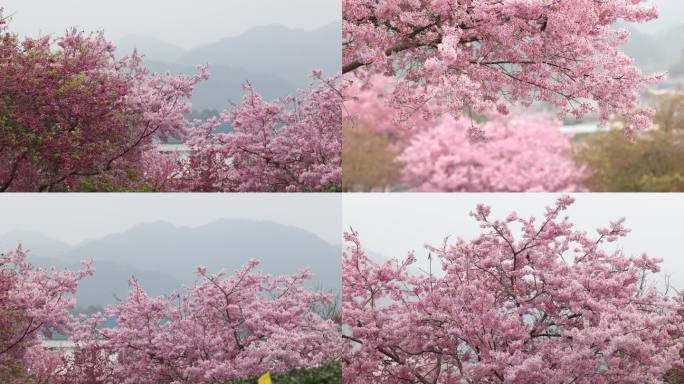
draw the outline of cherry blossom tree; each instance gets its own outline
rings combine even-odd
[[[396,87],[396,81],[389,76],[370,76],[362,85],[357,81],[352,83],[344,89],[344,121],[353,129],[369,131],[385,135],[394,143],[394,150],[399,152],[416,133],[434,126],[434,120],[438,117],[436,112],[433,119],[427,120],[416,114],[409,116],[402,116],[397,105],[393,103],[392,95]]]
[[[396,155],[396,163],[402,167],[403,180],[407,188],[424,191],[571,191],[583,190],[581,183],[585,176],[582,170],[571,158],[572,136],[561,133],[561,122],[540,115],[524,116],[518,113],[503,115],[495,113],[474,117],[467,114],[458,118],[447,114],[424,120],[415,115],[405,121],[391,104],[391,94],[396,86],[393,80],[384,76],[372,76],[364,88],[356,84],[347,88],[345,104],[347,131],[375,133],[390,140],[389,150]],[[358,152],[355,156],[372,156]],[[471,140],[476,135],[480,140]]]
[[[487,134],[484,141],[471,141],[468,133],[474,123],[468,118],[462,117],[457,120],[450,116],[445,116],[440,123],[429,129],[415,134],[397,159],[404,163],[403,179],[409,185],[420,191],[469,191],[473,192],[512,191],[583,191],[582,182],[585,177],[584,172],[571,158],[572,136],[561,133],[561,123],[541,116],[509,116],[493,116],[480,128]]]
[[[249,86],[245,87],[245,99],[238,108],[225,111],[220,118],[196,123],[189,138],[188,123],[183,114],[190,111],[189,99],[196,84],[208,78],[207,67],[200,67],[196,76],[154,74],[144,69],[137,53],[120,59],[115,58],[113,45],[100,34],[87,35],[74,29],[57,38],[21,39],[7,31],[6,21],[0,13],[0,183],[0,191],[182,190],[187,191],[298,191],[339,189],[341,182],[341,98],[339,78],[323,80],[319,71],[313,71],[320,85],[299,95],[272,102],[265,101]],[[187,142],[193,152],[187,162],[159,155],[156,143],[171,137]],[[229,122],[235,130],[228,135],[213,132],[223,121]]]
[[[188,99],[194,86],[208,76],[206,67],[201,67],[197,76],[175,76],[150,73],[141,66],[141,59],[136,53],[120,59],[115,58],[113,45],[100,34],[86,35],[73,29],[60,37],[20,38],[6,30],[6,18],[0,27],[0,191],[33,191],[138,188],[145,183],[142,157],[149,151],[155,151],[155,140],[184,137],[187,123],[182,113],[189,111]]]
[[[340,353],[340,338],[337,324],[332,319],[322,319],[313,308],[332,299],[327,294],[308,290],[302,284],[312,276],[306,271],[290,276],[274,277],[254,272],[258,262],[252,261],[231,276],[221,272],[211,276],[203,266],[196,269],[201,281],[183,294],[174,294],[169,297],[150,297],[136,281],[130,281],[131,290],[127,299],[119,304],[106,308],[106,312],[81,321],[79,329],[71,336],[79,347],[74,356],[76,363],[67,364],[67,369],[59,375],[60,382],[119,383],[216,383],[238,378],[260,376],[264,371],[281,372],[295,368],[316,366],[336,359]],[[117,326],[113,328],[102,328],[98,325],[107,318],[117,318]]]
[[[156,150],[145,151],[141,158],[142,177],[145,183],[138,188],[148,191],[160,192],[175,191],[178,187],[178,181],[183,175],[184,162],[179,155],[172,153],[161,153]]]
[[[341,351],[338,317],[323,317],[321,309],[331,309],[335,300],[327,293],[306,289],[303,284],[312,277],[308,270],[289,276],[274,276],[256,273],[257,261],[251,261],[243,268],[230,275],[222,271],[211,275],[204,267],[197,267],[198,283],[181,294],[174,293],[167,297],[150,297],[136,280],[130,281],[131,290],[127,299],[93,316],[72,316],[69,312],[75,305],[74,295],[80,280],[95,272],[89,261],[81,272],[46,270],[34,267],[26,261],[27,254],[21,247],[0,257],[0,382],[64,384],[73,383],[204,383],[259,376],[265,371],[280,372],[323,365],[339,358]],[[69,337],[77,346],[73,354],[45,349],[40,342],[56,333]],[[116,319],[116,326],[108,329],[103,323],[109,319]]]
[[[70,331],[72,320],[69,310],[73,308],[75,303],[73,296],[80,280],[94,272],[91,263],[84,263],[84,269],[80,272],[49,270],[34,267],[26,261],[27,253],[20,245],[17,249],[0,255],[0,381],[12,383],[33,380],[46,364],[53,367],[56,360],[43,359],[47,354],[40,345],[40,340],[55,333],[66,334]]]
[[[560,113],[580,117],[592,111],[598,111],[601,121],[606,123],[614,114],[627,117],[625,132],[629,134],[649,126],[654,110],[638,106],[638,89],[658,80],[661,75],[645,76],[633,64],[632,60],[618,49],[628,38],[627,29],[612,27],[616,22],[644,22],[658,17],[657,9],[647,5],[646,0],[614,0],[610,1],[576,0],[536,1],[524,0],[499,1],[475,0],[343,0],[343,73],[354,73],[359,79],[367,79],[374,74],[392,76],[399,82],[392,95],[393,103],[400,107],[404,118],[420,112],[428,119],[436,113],[448,112],[458,118],[465,108],[480,112],[495,110],[505,113],[514,102],[528,105],[536,101],[544,101],[559,108]]]
[[[636,383],[659,382],[668,369],[680,362],[681,334],[681,302],[646,286],[646,275],[658,271],[660,261],[647,256],[629,257],[610,244],[629,233],[621,219],[592,235],[574,228],[568,218],[560,215],[574,200],[568,196],[559,198],[554,207],[548,208],[542,220],[524,219],[513,213],[501,220],[490,219],[490,208],[480,204],[472,214],[484,232],[472,240],[445,241],[441,247],[428,247],[431,262],[438,261],[442,271],[419,272],[413,266],[417,256],[410,254],[404,261],[392,260],[379,264],[368,258],[355,232],[346,234],[348,248],[343,261],[343,322],[347,341],[343,383]]]
[[[223,112],[220,119],[215,118],[201,124],[193,129],[188,144],[193,152],[188,162],[183,184],[189,191],[303,191],[340,189],[341,184],[341,93],[338,79],[322,80],[320,72],[314,70],[314,76],[320,83],[317,87],[301,92],[299,96],[271,102],[264,100],[248,83],[245,87],[245,96],[241,105]],[[225,122],[231,125],[235,131],[228,133],[214,133]]]

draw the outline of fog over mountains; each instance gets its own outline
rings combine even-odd
[[[312,69],[322,69],[325,75],[334,75],[341,68],[341,22],[337,21],[313,30],[292,29],[276,24],[255,27],[237,36],[221,38],[211,43],[188,49],[148,36],[130,35],[117,41],[117,52],[121,55],[128,54],[135,49],[145,56],[145,64],[151,71],[192,74],[196,72],[196,65],[209,64],[211,78],[196,87],[192,101],[194,111],[211,110],[221,110],[241,101],[244,94],[242,86],[248,80],[266,99],[273,99],[292,94],[299,88],[305,88],[313,84],[310,75]],[[676,16],[684,14],[684,2],[677,0],[659,0],[658,4],[661,14],[660,18],[651,22],[627,25],[632,37],[622,48],[644,72],[669,72],[671,76],[684,76],[684,21]]]
[[[230,106],[229,102],[237,103],[242,99],[243,93],[242,85],[248,80],[258,92],[268,99],[272,99],[292,94],[299,88],[305,88],[313,82],[310,76],[312,69],[321,69],[326,76],[331,76],[339,72],[341,65],[341,22],[335,22],[313,30],[291,29],[277,24],[255,27],[240,35],[221,39],[215,42],[187,50],[175,45],[149,37],[132,35],[117,41],[117,54],[122,55],[129,54],[135,49],[144,56],[144,63],[151,71],[177,73],[195,73],[197,64],[209,64],[211,78],[197,86],[193,98],[193,110],[215,109],[220,110]]]
[[[315,275],[310,287],[340,292],[341,283],[340,245],[332,245],[312,233],[305,230],[272,222],[237,219],[223,219],[198,227],[182,227],[163,222],[153,222],[140,224],[124,232],[111,234],[75,245],[71,245],[40,233],[20,231],[13,231],[0,236],[0,250],[14,249],[19,240],[25,249],[30,249],[29,261],[42,267],[54,266],[60,269],[80,269],[80,260],[91,259],[95,261],[96,275],[85,279],[78,288],[77,301],[79,306],[112,304],[117,298],[125,298],[128,291],[127,281],[134,276],[151,295],[161,295],[180,289],[182,285],[192,285],[196,278],[194,274],[196,265],[205,265],[212,274],[223,268],[229,273],[244,265],[250,259],[260,259],[259,271],[274,274],[290,274],[309,267]]]
[[[653,2],[658,8],[660,16],[656,19],[645,23],[631,23],[626,26],[630,33],[630,39],[621,49],[634,59],[636,64],[646,73],[659,72],[668,72],[671,78],[684,76],[684,20],[682,16],[684,12],[684,1],[678,0],[654,0]]]
[[[684,63],[684,21],[682,24],[668,28],[658,32],[652,33],[641,32],[640,26],[631,25],[627,27],[630,32],[630,39],[622,48],[625,53],[634,58],[635,62],[643,71],[650,72],[670,72],[675,75],[680,75],[680,71],[679,67]]]

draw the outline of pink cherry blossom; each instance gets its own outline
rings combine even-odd
[[[68,312],[75,307],[74,295],[80,280],[94,273],[91,262],[84,263],[84,271],[77,272],[39,269],[26,262],[27,254],[20,245],[16,250],[0,255],[0,382],[30,382],[52,384],[83,383],[212,383],[261,375],[265,371],[278,372],[321,365],[339,358],[341,351],[338,318],[324,318],[320,308],[333,308],[332,297],[327,293],[311,290],[303,285],[313,276],[308,270],[288,276],[272,276],[256,272],[259,263],[254,260],[232,274],[221,271],[210,275],[204,266],[197,267],[198,282],[183,292],[159,297],[150,297],[136,280],[129,281],[130,291],[127,299],[95,315],[74,317]],[[68,353],[45,349],[40,342],[56,333],[66,336],[75,344],[75,351]],[[103,321],[114,318],[116,326],[112,328],[103,327]]]
[[[231,275],[222,271],[214,275],[207,273],[206,267],[197,267],[199,282],[182,293],[174,293],[166,297],[150,297],[136,280],[130,282],[130,294],[125,301],[107,308],[103,314],[97,314],[90,318],[80,318],[71,337],[79,345],[73,357],[63,357],[64,363],[52,373],[57,383],[186,383],[191,384],[224,382],[232,379],[259,376],[265,371],[280,372],[296,368],[311,367],[326,363],[339,357],[341,350],[338,326],[332,319],[324,319],[313,310],[316,306],[331,301],[329,294],[308,290],[303,285],[312,275],[307,271],[290,276],[275,277],[254,272],[259,262],[253,261]],[[113,328],[98,327],[107,318],[116,318],[117,325]]]
[[[390,140],[390,151],[395,154],[399,163],[403,165],[403,181],[408,188],[423,191],[581,191],[584,172],[571,158],[572,136],[561,133],[561,122],[539,115],[526,117],[519,113],[504,114],[492,112],[484,116],[488,121],[478,122],[468,115],[455,118],[447,114],[433,116],[431,120],[425,120],[418,115],[404,116],[392,105],[391,96],[397,82],[388,77],[374,76],[362,87],[356,84],[345,89],[345,118],[352,129],[366,130],[387,136]]]
[[[20,382],[43,371],[42,367],[55,364],[55,360],[44,359],[45,352],[40,345],[41,338],[50,336],[55,333],[66,334],[71,330],[72,318],[69,312],[75,305],[74,295],[80,280],[94,273],[91,262],[86,262],[81,272],[59,271],[53,268],[49,270],[34,267],[26,261],[27,253],[20,244],[16,250],[0,254],[0,382]]]
[[[48,37],[20,39],[0,24],[0,191],[33,191],[136,188],[144,171],[140,158],[145,152],[154,148],[156,139],[180,138],[185,135],[186,122],[183,113],[189,111],[188,100],[195,85],[208,76],[206,67],[201,67],[196,76],[151,74],[141,66],[141,59],[136,53],[117,60],[114,55],[114,47],[101,33],[86,35],[73,29],[56,38]]]
[[[574,191],[583,190],[581,183],[585,176],[583,171],[571,158],[572,136],[561,133],[561,123],[541,116],[524,117],[520,116],[493,116],[484,124],[475,123],[465,116],[457,120],[446,115],[437,125],[430,129],[415,134],[398,158],[404,163],[403,176],[405,182],[421,191],[470,191],[474,192],[513,191]],[[472,141],[470,131],[476,124],[485,134],[485,140]]]
[[[626,29],[614,26],[619,22],[644,22],[658,17],[657,10],[644,0],[558,0],[554,1],[530,0],[495,1],[481,0],[343,0],[343,73],[352,73],[363,81],[375,74],[393,76],[399,83],[392,95],[393,103],[400,107],[404,116],[421,112],[427,120],[438,110],[439,114],[446,112],[459,117],[465,109],[483,112],[494,110],[504,111],[513,103],[528,105],[537,101],[544,101],[558,107],[561,113],[580,117],[596,110],[603,123],[615,115],[627,117],[626,134],[649,127],[653,110],[638,106],[638,90],[659,79],[660,75],[643,75],[628,57],[618,49],[629,38]]]
[[[368,257],[355,232],[346,234],[347,248],[343,261],[343,331],[347,342],[343,383],[636,383],[659,382],[667,370],[681,363],[682,333],[681,300],[673,299],[644,284],[646,275],[658,271],[660,261],[644,255],[633,257],[605,244],[627,234],[620,220],[592,235],[574,228],[568,218],[560,216],[574,200],[566,196],[559,199],[554,207],[549,207],[541,220],[519,218],[515,213],[502,220],[492,219],[490,207],[480,204],[472,214],[482,229],[482,234],[472,240],[458,239],[438,247],[428,247],[432,267],[422,273],[413,266],[417,257],[412,253],[403,261],[391,259],[379,265]]]
[[[183,179],[183,188],[193,191],[306,191],[339,189],[341,185],[341,108],[342,102],[338,78],[324,80],[314,71],[314,76],[319,82],[318,86],[300,93],[299,97],[289,97],[278,101],[268,102],[246,84],[244,101],[237,108],[224,111],[220,119],[215,118],[201,124],[193,129],[188,144],[192,150]],[[235,131],[228,133],[214,133],[224,122],[229,123]]]
[[[115,59],[113,46],[101,33],[88,35],[72,29],[63,36],[19,39],[8,31],[0,10],[0,171],[0,191],[95,191],[110,190],[197,191],[285,191],[338,190],[341,184],[341,91],[339,78],[322,79],[321,71],[312,71],[319,85],[296,96],[273,102],[266,101],[247,84],[243,103],[239,107],[224,111],[220,119],[191,123],[182,115],[190,111],[189,99],[196,84],[208,78],[208,68],[202,65],[195,76],[151,73],[143,68],[140,56],[135,52],[127,57]],[[170,138],[188,142],[192,153],[189,159],[158,155],[156,145]],[[212,132],[224,122],[230,123],[236,131],[226,134]]]

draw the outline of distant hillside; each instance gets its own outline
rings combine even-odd
[[[106,236],[75,247],[60,258],[73,262],[87,258],[118,263],[142,270],[162,272],[188,284],[195,280],[195,266],[204,265],[213,273],[223,268],[229,272],[240,268],[250,259],[262,260],[259,270],[275,274],[290,274],[309,266],[315,275],[315,281],[311,285],[339,291],[341,284],[340,250],[313,234],[304,230],[275,223],[233,219],[224,219],[196,228],[179,227],[163,222],[141,224],[125,232]]]
[[[181,285],[180,281],[166,274],[152,271],[146,271],[110,261],[100,261],[95,264],[96,274],[83,280],[80,285],[77,296],[77,302],[80,307],[111,304],[116,301],[116,297],[125,298],[129,289],[128,280],[134,277],[146,288],[150,294],[157,295],[168,293],[175,289],[179,289]],[[0,236],[0,252],[6,252],[16,249],[17,244],[21,242],[23,249],[28,252],[28,261],[39,267],[76,270],[83,269],[79,261],[89,259],[96,259],[91,255],[84,255],[79,260],[65,261],[61,256],[73,247],[68,244],[36,232],[22,231],[13,231]]]
[[[153,222],[138,225],[124,232],[89,240],[74,246],[35,232],[14,231],[0,236],[0,252],[13,250],[20,240],[25,250],[29,249],[29,261],[45,269],[54,266],[59,269],[81,270],[81,260],[93,259],[95,263],[96,274],[81,282],[76,300],[80,307],[115,303],[117,298],[125,298],[129,289],[128,280],[134,277],[153,295],[165,294],[196,282],[195,268],[200,265],[206,265],[211,273],[215,273],[222,269],[230,273],[243,266],[251,259],[257,259],[262,262],[258,269],[263,272],[280,275],[294,273],[310,267],[315,276],[309,287],[341,292],[341,246],[330,244],[310,232],[294,227],[268,222],[233,219],[222,219],[197,228],[180,227],[164,222]]]
[[[128,282],[134,278],[143,286],[148,294],[155,296],[168,294],[175,290],[180,290],[182,283],[177,279],[165,273],[154,271],[148,271],[109,261],[99,261],[95,263],[96,275],[83,279],[79,285],[76,298],[78,307],[101,306],[115,303],[126,298],[130,289]],[[67,269],[75,271],[83,268],[80,262],[69,262],[52,258],[46,258],[30,254],[29,259],[34,265],[44,268],[56,267],[58,269]]]
[[[0,252],[14,251],[20,241],[23,249],[29,251],[33,255],[41,255],[45,257],[59,257],[70,249],[71,245],[42,234],[34,232],[18,230],[16,230],[0,235]]]
[[[226,65],[232,67],[244,68],[254,72],[274,75],[288,80],[301,87],[307,85],[310,81],[310,73],[312,69],[318,68],[323,70],[325,74],[332,75],[340,71],[341,65],[341,22],[336,22],[315,30],[300,30],[290,29],[280,25],[272,25],[257,27],[238,36],[223,39],[215,43],[191,50],[179,61],[186,65],[193,65],[197,63],[208,63],[212,65]]]
[[[139,53],[143,54],[149,59],[167,62],[174,62],[180,59],[187,51],[181,47],[150,37],[137,35],[130,35],[123,38],[117,42],[117,53],[121,55],[128,55],[137,49]]]
[[[311,83],[310,73],[314,69],[322,69],[325,75],[333,75],[340,71],[341,65],[341,23],[337,22],[314,30],[297,30],[278,25],[272,25],[257,27],[237,36],[225,38],[214,43],[188,50],[151,38],[140,36],[129,36],[118,42],[117,54],[122,55],[129,54],[135,48],[145,57],[145,64],[151,71],[177,73],[195,73],[197,64],[209,64],[211,76],[209,80],[197,86],[193,98],[193,110],[198,111],[209,109],[224,109],[229,106],[229,102],[237,103],[241,101],[243,95],[242,86],[248,80],[266,99],[273,99],[292,94],[299,88],[307,88]]]
[[[209,80],[202,82],[196,86],[193,93],[192,104],[194,111],[211,110],[223,110],[234,104],[239,104],[242,100],[244,95],[243,86],[248,81],[263,97],[269,100],[284,97],[291,93],[299,87],[295,84],[280,77],[268,74],[252,72],[223,65],[211,65],[209,69],[210,73]],[[146,61],[146,67],[152,71],[164,73],[176,73],[193,74],[197,72],[196,66],[186,66],[179,64],[156,61]]]
[[[641,32],[638,26],[628,26],[630,33],[630,39],[622,48],[623,51],[634,59],[636,64],[645,72],[660,72],[669,71],[680,62],[684,56],[684,23],[680,25],[666,29],[654,34],[649,34]]]

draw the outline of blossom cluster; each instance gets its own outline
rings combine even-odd
[[[345,117],[351,129],[370,132],[388,137],[390,141],[390,150],[396,158],[395,162],[403,168],[402,179],[407,188],[419,191],[501,192],[522,191],[581,191],[586,172],[572,160],[572,135],[562,133],[560,121],[541,115],[525,115],[518,113],[503,114],[491,112],[479,117],[464,113],[457,118],[447,114],[433,116],[431,120],[426,120],[417,115],[403,118],[392,101],[391,94],[397,88],[396,80],[383,76],[373,76],[365,86],[353,85],[345,88]]]
[[[354,73],[359,79],[366,80],[376,74],[395,77],[399,82],[391,96],[406,117],[421,112],[427,120],[436,114],[449,113],[457,117],[466,109],[482,112],[495,110],[504,113],[514,104],[528,105],[539,100],[560,108],[560,113],[580,117],[596,110],[604,123],[614,115],[627,117],[625,133],[629,134],[649,127],[653,110],[638,106],[638,90],[661,77],[657,75],[643,75],[630,58],[618,49],[629,37],[626,29],[613,27],[618,22],[644,22],[658,17],[657,9],[647,4],[646,0],[614,0],[610,1],[576,0],[541,1],[515,0],[509,1],[471,0],[343,0],[343,73]]]
[[[290,276],[272,276],[256,272],[258,261],[253,261],[231,274],[222,271],[210,275],[205,267],[197,267],[198,282],[183,292],[157,297],[148,295],[138,281],[130,280],[130,295],[119,303],[91,316],[70,314],[75,306],[75,294],[80,280],[95,273],[91,262],[84,263],[84,269],[79,272],[38,269],[27,261],[27,254],[20,245],[16,250],[0,255],[0,381],[10,383],[33,382],[51,384],[92,383],[185,383],[189,384],[214,383],[257,376],[266,371],[280,372],[323,365],[340,358],[341,348],[337,319],[318,309],[332,306],[332,295],[303,286],[312,276],[307,270]],[[42,342],[58,334],[66,337],[75,347],[69,352],[48,349]]]
[[[341,157],[342,141],[341,133],[342,103],[339,78],[322,79],[320,72],[314,71],[314,77],[319,82],[318,86],[300,92],[299,97],[288,97],[282,100],[266,101],[249,85],[245,86],[244,101],[236,108],[228,109],[221,114],[221,118],[213,118],[194,127],[187,142],[192,151],[183,175],[182,189],[193,191],[245,191],[280,192],[335,190],[340,188],[342,171]],[[228,123],[234,130],[229,133],[218,133],[214,132],[224,123]]]
[[[478,205],[472,215],[480,225],[483,234],[471,240],[458,239],[438,247],[427,247],[437,268],[421,273],[414,265],[417,257],[413,254],[402,260],[392,259],[378,264],[368,256],[355,232],[346,233],[347,248],[343,262],[343,327],[347,353],[343,383],[484,383],[634,383],[659,382],[667,370],[681,363],[682,333],[681,302],[643,284],[646,275],[658,271],[660,260],[643,255],[632,257],[606,246],[629,233],[621,219],[591,235],[575,229],[567,217],[560,217],[574,199],[564,196],[540,220],[524,219],[513,213],[500,220],[492,219],[489,206]]]
[[[0,165],[0,191],[34,191],[136,188],[145,182],[140,177],[145,171],[140,160],[148,151],[156,151],[155,141],[183,137],[187,125],[183,115],[190,107],[188,100],[195,85],[208,77],[207,67],[200,67],[197,76],[150,74],[142,65],[141,58],[137,53],[121,58],[114,57],[115,47],[100,33],[88,35],[73,29],[61,37],[19,38],[0,24]]]

